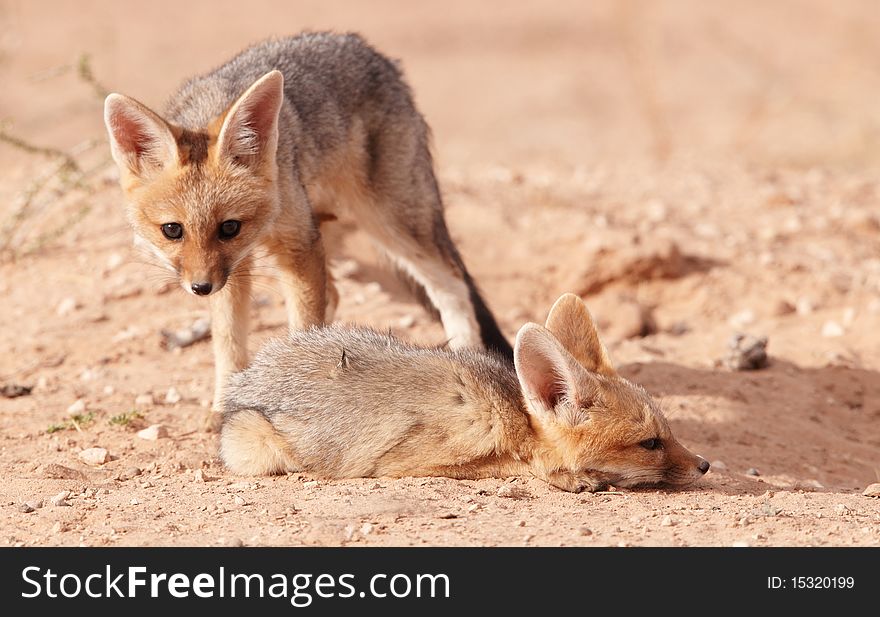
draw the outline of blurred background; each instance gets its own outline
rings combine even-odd
[[[0,4],[0,118],[34,141],[68,148],[102,129],[94,102],[72,68],[87,54],[96,76],[107,89],[125,92],[157,107],[186,76],[207,70],[254,41],[309,29],[358,30],[381,51],[401,60],[423,110],[433,127],[441,160],[515,162],[538,159],[567,164],[587,164],[632,157],[742,157],[750,161],[799,164],[849,164],[876,160],[880,133],[880,13],[872,0],[804,0],[703,2],[699,0],[644,1],[636,0],[521,2],[451,0],[443,3],[390,1],[204,2],[4,1]]]

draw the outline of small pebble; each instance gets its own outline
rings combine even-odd
[[[65,316],[71,313],[76,310],[79,306],[79,304],[75,298],[71,297],[67,297],[62,300],[58,305],[56,309],[56,314],[59,316]]]
[[[675,523],[671,517],[667,515],[662,518],[661,522],[661,526],[673,526],[676,524]]]
[[[138,476],[142,473],[141,469],[137,467],[129,467],[123,471],[118,474],[117,478],[121,481],[126,481]]]
[[[163,425],[155,424],[136,432],[138,437],[145,440],[156,441],[156,440],[168,437],[168,431]]]
[[[100,465],[106,463],[109,459],[109,454],[106,449],[98,447],[94,447],[83,450],[79,454],[79,458],[86,463],[92,465]]]
[[[139,505],[140,501],[136,498],[132,498],[130,501],[130,505],[135,505],[133,506]]]
[[[710,469],[718,471],[723,471],[727,470],[727,464],[720,460],[715,460],[717,461],[712,461],[710,465]]]
[[[589,528],[587,527],[580,527],[579,530],[579,534],[582,536],[589,536],[593,535],[593,531]]]
[[[840,337],[845,333],[844,329],[841,325],[834,321],[827,321],[823,326],[821,332],[822,336],[828,338]]]
[[[26,503],[21,503],[18,508],[18,511],[22,513],[31,513],[35,511],[35,508],[34,508]]]
[[[869,497],[880,497],[880,483],[873,483],[864,490],[863,495]]]
[[[835,514],[840,515],[845,515],[850,513],[852,511],[844,504],[840,503],[835,505]]]
[[[239,495],[235,495],[234,498],[234,503],[237,505],[242,506],[247,505],[247,501],[242,497]]]
[[[758,469],[754,468],[748,468],[745,472],[746,475],[755,477],[760,476],[760,473]]]
[[[63,491],[55,495],[50,498],[50,503],[55,507],[59,507],[70,506],[70,504],[67,500],[70,496],[70,491]]]
[[[766,367],[768,363],[767,345],[769,340],[766,336],[756,337],[747,334],[737,333],[732,336],[728,342],[729,351],[723,360],[724,365],[733,370],[741,371],[746,370],[756,370]]]
[[[209,482],[217,479],[210,476],[201,469],[197,469],[194,474],[195,480],[201,482]]]
[[[148,393],[139,395],[135,399],[135,407],[147,407],[152,406],[155,404],[153,395],[151,394]]]
[[[42,508],[44,504],[43,500],[30,500],[25,502],[25,504],[33,508],[34,509],[38,509]]]
[[[529,492],[518,486],[510,484],[505,484],[497,489],[496,495],[500,497],[514,499],[523,499],[531,496]]]
[[[170,387],[167,392],[164,399],[165,404],[172,405],[180,402],[182,398],[180,394],[176,388]]]
[[[750,309],[747,309],[733,315],[729,320],[730,325],[736,328],[741,328],[753,324],[756,318],[754,311]]]
[[[797,300],[795,307],[797,314],[803,316],[809,315],[816,309],[815,305],[811,299],[806,297],[802,297]]]
[[[86,405],[84,399],[78,399],[67,408],[67,415],[71,416],[81,414],[86,411]]]
[[[319,483],[315,480],[310,480],[312,481],[307,481],[303,483],[303,487],[306,488],[312,488],[317,487]]]
[[[370,534],[373,530],[374,526],[370,523],[365,523],[361,526],[360,531],[360,533],[365,536]]]

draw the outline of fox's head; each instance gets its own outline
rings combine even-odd
[[[276,181],[278,174],[276,158],[279,114],[283,100],[283,78],[280,72],[272,71],[257,81],[221,115],[202,129],[192,130],[173,125],[137,101],[119,94],[110,94],[105,101],[105,123],[109,133],[112,155],[119,169],[121,184],[126,197],[128,218],[134,230],[136,244],[144,248],[166,268],[174,272],[185,290],[196,295],[207,295],[219,291],[251,253],[265,227],[277,217],[280,207]]]
[[[596,490],[609,484],[624,487],[661,484],[686,485],[700,478],[709,468],[708,461],[691,453],[675,439],[658,405],[645,390],[620,376],[612,366],[607,350],[601,342],[588,309],[580,298],[571,293],[560,297],[551,310],[545,325],[525,324],[518,333],[514,352],[516,371],[538,439],[537,459],[547,473],[562,472],[573,479],[569,490]]]

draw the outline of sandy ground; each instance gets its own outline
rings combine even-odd
[[[32,386],[30,395],[0,399],[0,545],[880,545],[880,501],[861,492],[880,479],[880,173],[880,15],[872,2],[605,2],[283,3],[213,3],[5,2],[0,3],[0,119],[7,134],[73,155],[78,172],[57,157],[0,142],[0,386]],[[679,440],[714,463],[711,472],[692,489],[566,494],[529,477],[462,482],[442,478],[372,479],[329,482],[299,475],[269,478],[230,477],[218,463],[216,434],[204,430],[212,389],[212,358],[208,341],[171,353],[160,346],[160,331],[188,326],[207,309],[133,254],[101,122],[101,87],[127,93],[157,107],[186,75],[210,68],[252,40],[309,29],[359,30],[387,54],[400,58],[434,132],[438,169],[452,233],[508,336],[529,319],[540,321],[557,295],[572,290],[588,300],[621,371],[660,398]],[[342,297],[339,319],[389,328],[411,340],[437,343],[444,333],[383,270],[357,231],[327,229]],[[769,367],[755,371],[731,371],[721,361],[735,332],[768,337]],[[282,302],[269,279],[255,293],[253,347],[285,330]],[[91,446],[108,450],[108,463],[87,465],[78,454]],[[169,436],[155,441],[140,439],[138,429],[163,424]],[[83,78],[77,64],[84,53],[98,84]]]

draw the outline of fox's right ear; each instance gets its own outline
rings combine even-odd
[[[617,375],[607,350],[601,341],[590,311],[580,297],[571,293],[566,293],[557,299],[550,311],[545,326],[557,339],[566,350],[585,368],[589,371],[609,376]]]
[[[249,87],[229,109],[223,121],[218,137],[218,149],[220,156],[243,165],[257,168],[269,161],[274,161],[277,149],[279,115],[284,99],[284,76],[279,70],[272,70]]]
[[[120,94],[112,93],[105,98],[104,117],[110,140],[112,156],[122,172],[132,174],[138,177],[151,170],[160,169],[177,162],[178,156],[176,141],[170,127],[161,117],[139,102]]]
[[[599,390],[594,378],[585,373],[576,360],[562,346],[551,332],[537,324],[530,323],[523,326],[517,334],[514,351],[514,363],[518,379],[530,411],[545,419],[552,417],[567,424],[574,425],[584,421],[582,409],[592,407],[598,402]]]

